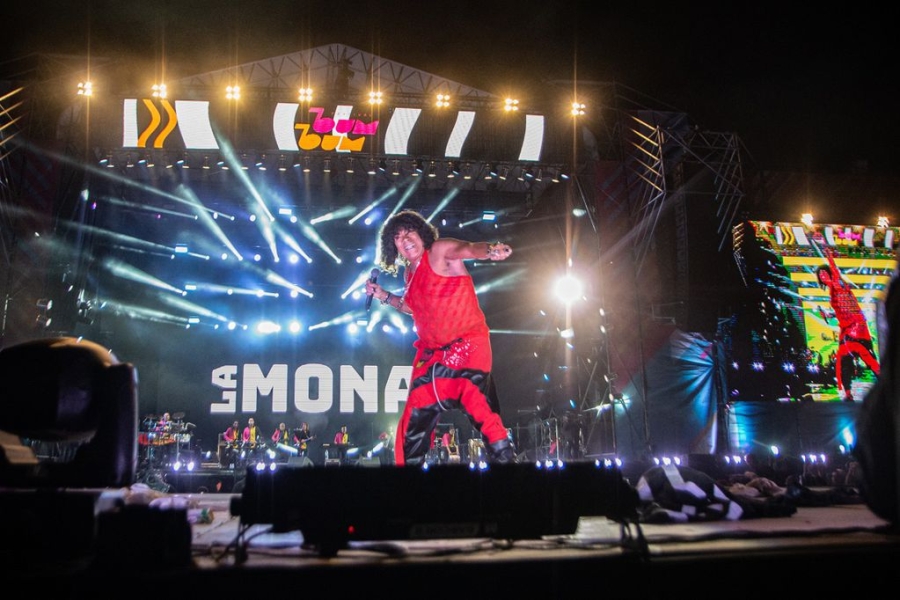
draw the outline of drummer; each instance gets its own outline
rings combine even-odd
[[[167,432],[171,430],[172,426],[171,416],[169,412],[165,412],[157,423],[156,426],[156,431],[161,432]]]

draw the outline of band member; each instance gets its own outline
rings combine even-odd
[[[394,439],[395,435],[393,426],[389,426],[386,431],[382,432],[379,436],[379,440],[382,445],[382,449],[379,455],[381,464],[386,465],[394,464]]]
[[[379,266],[388,273],[396,274],[400,265],[404,267],[404,292],[396,294],[385,289],[372,278],[366,282],[366,293],[392,308],[412,317],[418,337],[409,394],[398,426],[395,458],[398,465],[422,463],[434,442],[435,428],[442,413],[450,409],[462,410],[484,438],[491,461],[515,462],[516,456],[499,413],[499,405],[492,379],[492,351],[488,325],[478,301],[472,279],[465,265],[466,260],[504,261],[513,250],[505,243],[470,242],[449,238],[439,238],[439,231],[416,211],[404,210],[393,215],[382,227],[379,242]]]
[[[168,431],[171,429],[172,425],[171,417],[169,412],[165,412],[157,423],[156,430],[162,432]]]
[[[277,444],[291,445],[295,442],[292,432],[286,428],[286,423],[281,422],[271,436],[272,441]]]
[[[248,420],[248,424],[244,429],[242,435],[242,439],[244,443],[252,447],[254,447],[261,442],[262,436],[258,427],[256,426],[254,418],[250,417]]]
[[[294,432],[294,436],[295,444],[298,449],[298,455],[303,457],[308,456],[309,448],[309,443],[316,437],[311,434],[308,422],[302,422],[300,428]]]
[[[220,464],[224,466],[236,464],[236,452],[242,440],[242,432],[239,423],[236,419],[232,425],[225,430],[222,434],[222,439],[223,445],[220,446],[219,460]]]
[[[450,462],[460,462],[460,457],[457,439],[457,431],[455,427],[451,427],[447,432],[443,434],[442,439],[443,445],[447,453],[447,460]]]
[[[817,270],[817,280],[829,291],[831,308],[838,323],[839,330],[838,349],[834,360],[837,390],[842,400],[853,401],[852,381],[856,366],[855,359],[860,358],[871,371],[877,376],[880,370],[878,361],[874,354],[872,338],[864,315],[853,290],[853,285],[843,278],[835,262],[830,249],[826,248],[825,253],[828,262],[828,266],[820,266]]]
[[[232,425],[223,432],[223,440],[227,443],[233,445],[241,441],[242,439],[242,432],[239,425],[239,421],[235,420]]]
[[[334,435],[333,443],[337,450],[338,456],[341,462],[345,462],[349,443],[349,435],[347,426],[342,426],[340,430]]]

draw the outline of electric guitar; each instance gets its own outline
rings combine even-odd
[[[310,436],[310,437],[300,441],[299,444],[294,444],[302,451],[306,451],[308,448],[308,443],[317,438],[315,437],[317,436]]]

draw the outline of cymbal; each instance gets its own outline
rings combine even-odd
[[[182,412],[176,412],[172,414],[172,418],[176,420],[180,420],[184,418],[186,413]]]

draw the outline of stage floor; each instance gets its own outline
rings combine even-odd
[[[797,508],[792,516],[682,523],[621,523],[602,516],[580,517],[574,534],[519,540],[475,538],[351,542],[331,557],[305,546],[302,531],[271,533],[265,524],[242,527],[240,517],[231,514],[234,493],[161,493],[139,484],[112,494],[132,504],[187,510],[190,553],[183,565],[178,557],[159,558],[180,544],[179,528],[158,527],[155,539],[145,539],[144,564],[91,565],[61,573],[41,568],[42,557],[36,556],[30,568],[12,571],[12,579],[54,587],[64,597],[94,597],[98,584],[124,578],[135,583],[128,596],[158,597],[162,580],[169,596],[262,594],[287,587],[293,594],[334,592],[380,598],[460,598],[472,597],[571,598],[589,592],[616,598],[667,598],[686,594],[698,598],[749,598],[826,590],[830,597],[845,593],[882,595],[897,585],[900,535],[861,503]],[[121,552],[136,552],[122,543]]]

